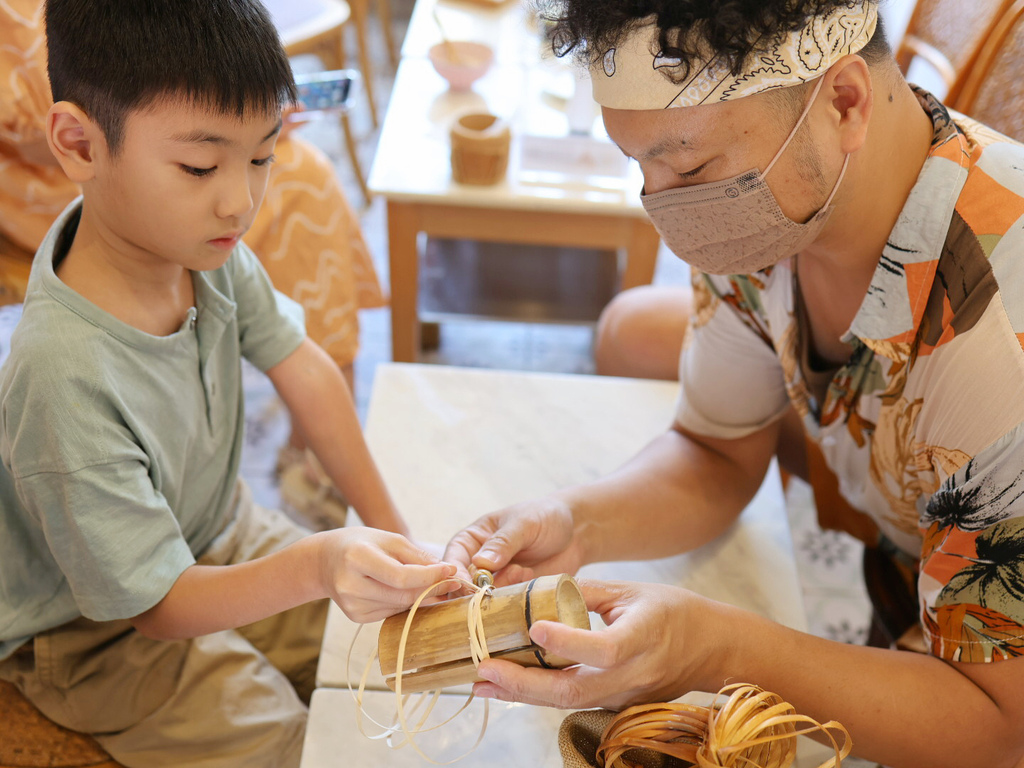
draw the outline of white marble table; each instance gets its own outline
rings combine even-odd
[[[367,421],[367,442],[400,509],[409,521],[416,539],[441,543],[481,514],[570,485],[593,480],[614,470],[670,425],[677,392],[674,383],[598,377],[503,372],[388,363],[377,368]],[[717,541],[699,551],[656,561],[593,564],[582,569],[581,576],[676,584],[759,613],[796,629],[807,629],[779,477],[774,469],[738,523]],[[357,682],[375,647],[379,625],[368,625],[359,634],[349,670],[345,661],[357,627],[332,605],[317,677],[317,686],[340,688]],[[370,688],[385,689],[376,665],[369,678]]]

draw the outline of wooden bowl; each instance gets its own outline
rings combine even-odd
[[[451,89],[457,91],[469,90],[475,81],[484,75],[491,66],[494,56],[493,50],[486,44],[468,41],[447,41],[436,44],[429,49],[429,58],[435,69],[449,84]]]

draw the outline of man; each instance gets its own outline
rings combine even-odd
[[[675,426],[610,477],[485,516],[452,539],[448,558],[497,571],[503,583],[537,572],[575,571],[589,561],[662,557],[702,545],[726,530],[756,491],[773,454],[784,448],[790,468],[836,490],[835,503],[818,514],[888,552],[916,578],[926,654],[850,646],[812,637],[686,591],[661,585],[586,584],[587,603],[611,624],[607,632],[591,633],[539,622],[530,633],[536,642],[581,664],[566,671],[523,669],[494,660],[481,663],[480,695],[574,708],[671,699],[691,689],[716,690],[727,681],[749,681],[780,694],[805,715],[841,721],[852,733],[856,754],[893,766],[1024,766],[1024,663],[1015,659],[1024,650],[1024,353],[1024,148],[970,121],[954,122],[935,98],[906,84],[890,56],[874,3],[867,0],[736,2],[567,0],[555,31],[555,44],[587,61],[609,135],[644,171],[644,205],[669,248],[695,268],[692,326],[680,362],[681,393]]]

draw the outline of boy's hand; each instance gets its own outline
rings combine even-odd
[[[416,547],[430,555],[435,557],[439,561],[443,559],[445,548],[443,544],[431,541],[425,541],[414,538],[409,540]]]
[[[426,552],[404,537],[397,534],[364,527],[352,527],[320,533],[320,577],[325,591],[351,620],[362,623],[377,621],[408,608],[425,589],[440,582],[432,595],[443,595],[456,588],[457,584],[446,581],[457,573],[454,565],[440,562],[437,557]]]

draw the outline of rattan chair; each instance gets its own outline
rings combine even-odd
[[[1024,19],[1024,0],[1017,0],[999,19],[971,69],[964,77],[955,99],[949,101],[951,107],[1018,141],[1024,141]]]
[[[896,60],[905,75],[916,58],[922,60],[938,73],[947,88],[946,101],[953,99],[965,73],[970,70],[988,35],[1004,10],[1011,4],[1013,0],[917,0],[905,33],[896,50]]]
[[[89,736],[70,731],[55,724],[46,718],[9,683],[0,680],[0,750],[0,768],[122,768]]]

